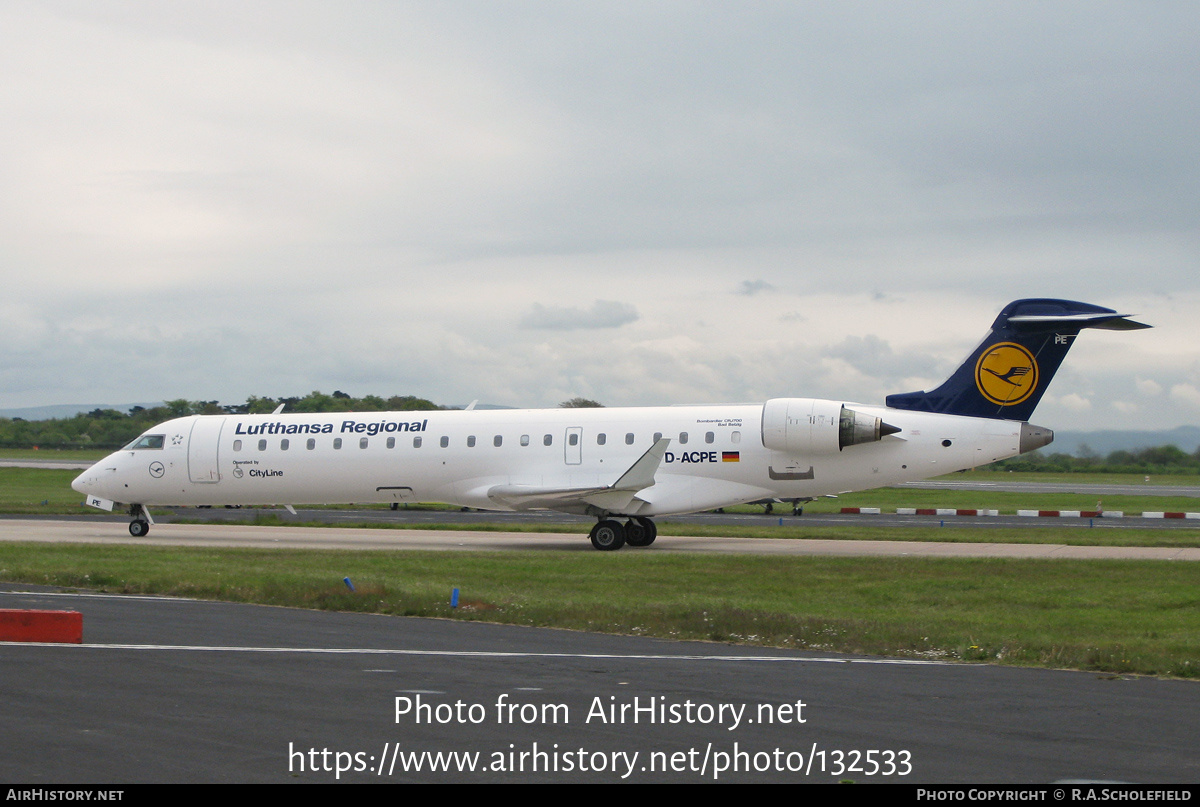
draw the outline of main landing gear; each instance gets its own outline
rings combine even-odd
[[[601,551],[615,551],[627,544],[634,547],[643,547],[651,545],[657,536],[657,527],[651,519],[643,517],[632,517],[623,526],[618,520],[608,519],[600,520],[590,532],[590,539],[594,548]]]

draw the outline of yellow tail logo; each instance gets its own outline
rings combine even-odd
[[[984,397],[993,403],[1004,406],[1019,404],[1027,399],[1037,387],[1039,378],[1038,366],[1031,352],[1022,346],[1012,342],[1004,342],[995,345],[981,355],[975,367],[975,380],[977,388]]]

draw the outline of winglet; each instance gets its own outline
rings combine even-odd
[[[655,485],[655,474],[670,443],[670,438],[661,438],[636,461],[617,481],[611,488],[613,490],[632,491],[636,492]]]

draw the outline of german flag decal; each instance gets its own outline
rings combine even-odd
[[[722,462],[740,462],[740,452],[736,451],[724,451],[722,454]]]

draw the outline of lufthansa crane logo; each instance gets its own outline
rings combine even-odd
[[[1024,401],[1037,389],[1039,375],[1037,364],[1031,352],[1021,345],[1009,341],[992,346],[982,354],[976,364],[975,377],[977,388],[984,397],[993,403],[1003,406],[1015,405]]]

